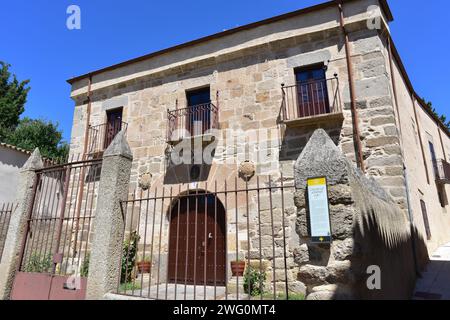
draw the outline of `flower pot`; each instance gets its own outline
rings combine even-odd
[[[244,274],[246,264],[245,261],[231,261],[231,266],[232,276],[237,276],[242,277]]]
[[[146,273],[150,273],[151,267],[151,262],[137,262],[137,264],[138,272],[142,274]]]

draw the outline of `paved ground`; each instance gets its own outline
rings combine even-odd
[[[414,297],[415,300],[450,300],[450,243],[449,243],[439,248],[432,256],[431,260],[425,271],[422,274],[422,278],[418,279],[416,286],[416,291]]]

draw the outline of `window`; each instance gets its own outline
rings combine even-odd
[[[295,74],[297,85],[297,90],[298,112],[299,117],[304,117],[313,116],[330,113],[325,69],[323,65],[316,65],[311,67],[295,69]]]
[[[433,170],[435,176],[435,180],[438,176],[438,174],[437,161],[436,154],[433,143],[430,140],[429,142],[429,146],[431,157],[432,162]]]
[[[187,106],[186,128],[192,136],[200,135],[206,132],[210,128],[211,122],[211,108],[210,87],[200,89],[186,92],[188,108]]]
[[[424,201],[422,200],[420,200],[423,217],[424,223],[427,239],[427,240],[431,240],[431,234],[429,222],[428,218],[426,205]]]
[[[115,137],[122,129],[122,118],[123,108],[117,108],[119,109],[109,110],[107,112],[107,122],[105,130],[105,134],[104,149],[106,149],[110,144]]]
[[[441,207],[444,208],[446,207],[447,203],[447,201],[445,193],[445,187],[442,185],[438,185],[437,188],[438,195]]]

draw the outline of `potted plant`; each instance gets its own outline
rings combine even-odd
[[[238,259],[234,261],[231,261],[231,266],[232,276],[235,276],[242,277],[244,274],[246,263],[245,261]]]
[[[151,267],[151,260],[147,257],[137,260],[139,261],[136,263],[138,270],[139,273],[142,274],[150,273]]]

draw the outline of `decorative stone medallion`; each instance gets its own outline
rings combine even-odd
[[[138,183],[140,188],[144,190],[148,190],[150,187],[151,186],[152,174],[148,172],[144,173],[139,176],[139,180]]]
[[[247,181],[251,179],[255,174],[256,168],[255,169],[255,165],[252,161],[246,160],[241,163],[239,167],[239,176],[245,180]]]

